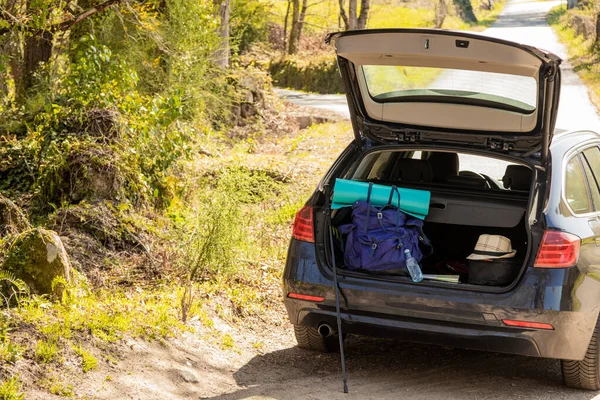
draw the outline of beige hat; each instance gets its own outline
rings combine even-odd
[[[497,235],[482,234],[479,237],[473,253],[466,258],[470,260],[488,260],[502,258],[511,258],[515,256],[517,250],[513,250],[511,244],[511,240],[503,236]]]

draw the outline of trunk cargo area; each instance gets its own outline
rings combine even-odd
[[[419,263],[424,275],[442,275],[459,281],[450,285],[475,285],[501,288],[511,286],[526,263],[525,257],[528,253],[528,239],[527,214],[532,174],[530,167],[510,163],[504,178],[495,185],[492,181],[487,188],[479,185],[478,179],[488,179],[488,176],[470,173],[450,175],[443,178],[425,173],[419,173],[419,168],[425,165],[424,160],[406,157],[432,157],[427,153],[421,154],[397,152],[402,155],[391,155],[381,152],[378,156],[366,155],[354,170],[349,172],[343,177],[361,181],[429,191],[431,195],[428,214],[424,220],[423,231],[433,247],[433,253],[424,257]],[[512,249],[516,251],[514,257],[489,260],[467,260],[468,256],[472,254],[481,235],[501,235],[509,239]],[[336,255],[336,264],[341,273],[370,277],[412,282],[406,267],[383,271],[371,271],[363,269],[349,269],[344,262],[344,237],[334,244]],[[352,223],[352,207],[344,207],[332,212],[331,226],[335,228]],[[418,285],[426,285],[434,280],[426,278]],[[397,166],[401,166],[405,171],[399,171]],[[390,162],[395,166],[389,169]]]

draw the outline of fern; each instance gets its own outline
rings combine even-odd
[[[22,280],[18,278],[12,273],[8,271],[0,270],[0,282],[5,282],[9,284],[16,289],[16,293],[28,294],[30,291],[29,286]]]

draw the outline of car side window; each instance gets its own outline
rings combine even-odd
[[[600,149],[596,146],[585,149],[583,153],[583,161],[585,172],[588,178],[588,182],[592,196],[594,209],[596,212],[600,212]]]
[[[577,155],[569,161],[566,168],[565,185],[565,194],[566,200],[573,212],[580,214],[587,213],[592,211],[591,200],[590,201],[589,191],[586,179],[579,155]]]

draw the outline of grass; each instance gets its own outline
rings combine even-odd
[[[73,386],[54,376],[52,376],[43,379],[40,383],[40,385],[52,394],[63,397],[74,397],[75,394]]]
[[[18,376],[14,376],[5,380],[0,383],[0,400],[25,400],[25,395],[22,391],[22,385],[20,381]]]
[[[73,347],[74,352],[81,357],[82,367],[83,373],[88,372],[97,368],[98,366],[98,359],[90,352],[86,350],[80,345]]]
[[[568,11],[563,7],[559,6],[552,9],[549,13],[547,19],[561,42],[566,45],[568,52],[569,60],[573,65],[574,69],[590,90],[592,101],[599,110],[600,108],[600,49],[594,47],[593,38],[586,38],[582,35],[577,35],[574,29],[568,24],[572,11]]]
[[[52,362],[56,360],[58,356],[58,347],[56,341],[40,340],[35,344],[34,353],[37,360],[43,364],[47,364]]]
[[[17,360],[21,358],[23,353],[23,347],[19,345],[15,344],[9,339],[5,338],[0,344],[0,363],[5,363],[14,364]]]
[[[221,345],[222,349],[233,349],[235,342],[234,344],[234,340],[232,336],[228,334],[224,334],[221,341]]]

